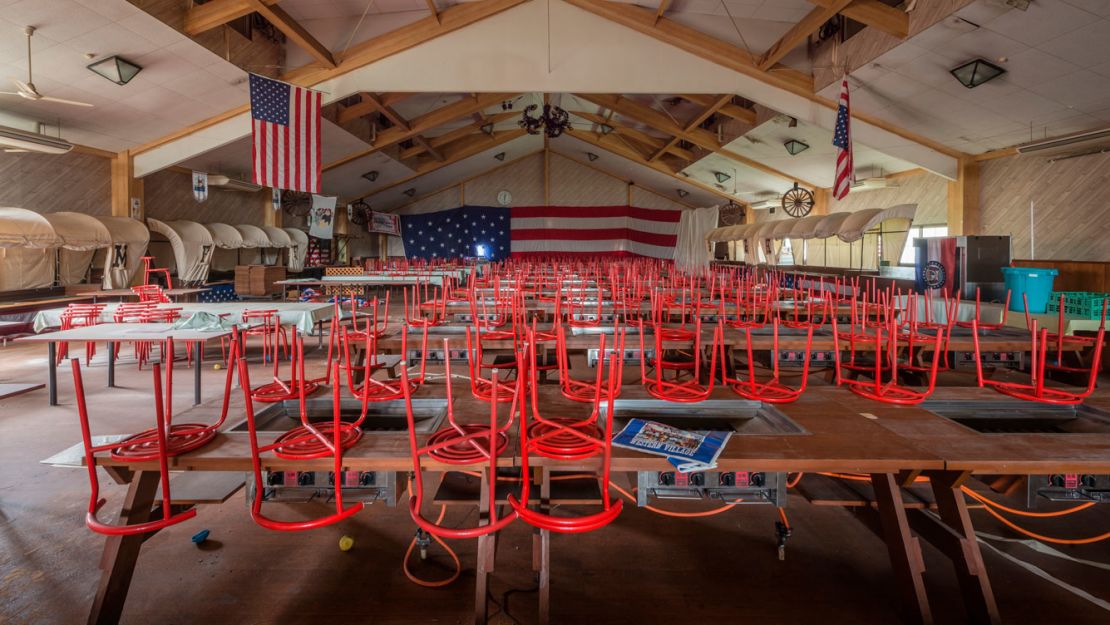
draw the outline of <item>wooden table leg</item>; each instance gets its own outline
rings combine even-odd
[[[550,621],[550,587],[551,565],[550,553],[551,531],[543,528],[539,533],[540,543],[540,561],[538,585],[538,619],[540,625],[547,625]],[[551,483],[551,470],[545,467],[541,471],[541,510],[545,513],[550,513]]]
[[[488,617],[488,590],[489,574],[492,568],[491,560],[492,556],[491,542],[492,536],[488,534],[478,537],[475,578],[475,606],[474,621],[475,625],[486,625]],[[483,469],[481,480],[479,510],[480,520],[489,521],[489,512],[491,505],[492,494],[488,490],[488,469]]]
[[[48,353],[48,375],[47,384],[49,405],[54,406],[58,405],[57,396],[57,373],[56,369],[58,365],[57,360],[57,345],[56,341],[51,341],[47,343]]]
[[[872,474],[871,478],[881,527],[902,601],[902,606],[909,620],[920,625],[930,625],[933,621],[922,574],[925,569],[919,540],[911,533],[903,504],[899,486],[893,474]]]
[[[102,572],[97,591],[88,618],[89,625],[114,625],[119,622],[141,547],[148,534],[140,534],[128,536],[109,536],[106,541],[100,565]],[[154,471],[144,471],[135,473],[118,517],[118,524],[136,524],[146,522],[149,518],[159,482],[159,473]]]
[[[930,479],[941,522],[959,538],[959,549],[949,554],[953,561],[970,622],[979,625],[996,625],[1002,622],[966,505],[965,498],[960,488],[971,475],[966,472],[926,472]]]

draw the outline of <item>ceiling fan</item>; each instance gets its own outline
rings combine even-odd
[[[28,67],[28,80],[25,82],[13,77],[8,78],[15,84],[17,91],[13,92],[0,92],[3,95],[17,95],[26,99],[34,101],[45,101],[78,106],[91,107],[94,105],[87,103],[41,95],[35,86],[32,80],[31,45],[31,38],[36,28],[32,26],[28,26],[23,29],[27,39],[28,59],[27,63]]]

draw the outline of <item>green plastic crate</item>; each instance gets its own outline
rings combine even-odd
[[[1057,313],[1060,308],[1060,296],[1063,295],[1064,313],[1069,316],[1091,320],[1101,320],[1104,300],[1110,297],[1110,293],[1088,292],[1077,291],[1079,292],[1053,292],[1050,297],[1047,308],[1048,312]]]

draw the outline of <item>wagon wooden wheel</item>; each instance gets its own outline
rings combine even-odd
[[[312,201],[311,194],[302,192],[284,190],[281,196],[281,208],[289,215],[295,217],[306,217],[312,208]]]
[[[807,189],[802,188],[795,182],[793,188],[789,189],[782,197],[782,207],[786,213],[795,218],[800,218],[809,214],[814,205],[814,197],[812,192]]]
[[[369,205],[361,199],[351,203],[348,207],[348,219],[352,224],[359,225],[366,225],[370,219],[371,209]]]

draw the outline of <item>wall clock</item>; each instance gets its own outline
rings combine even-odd
[[[512,200],[512,194],[507,190],[503,190],[498,193],[496,197],[497,201],[500,206],[509,206]]]

